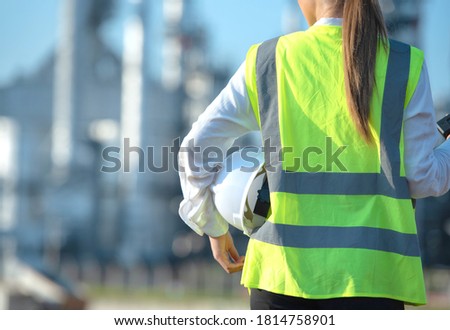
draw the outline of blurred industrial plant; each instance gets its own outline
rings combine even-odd
[[[208,56],[208,35],[195,9],[195,0],[115,0],[61,0],[60,38],[54,50],[34,73],[19,78],[0,88],[0,309],[92,308],[84,286],[159,289],[164,288],[160,293],[183,294],[188,288],[206,292],[221,287],[219,294],[240,293],[239,278],[223,275],[211,258],[207,240],[194,234],[178,217],[178,207],[181,197],[175,158],[162,154],[163,147],[171,147],[174,155],[181,140],[198,116],[225,85],[233,72],[228,68],[211,66]],[[418,201],[417,214],[425,268],[438,271],[438,284],[429,279],[431,293],[436,287],[450,309],[450,277],[446,267],[450,267],[450,195]],[[393,37],[420,46],[421,1],[381,0]],[[100,32],[116,12],[116,6],[126,1],[130,9],[125,24],[123,53],[119,54],[108,47]],[[104,153],[110,147],[120,148],[116,155],[123,167],[113,173],[100,170],[105,166]],[[151,38],[154,33],[150,18],[153,10],[161,10],[163,24],[161,42],[156,45]],[[161,76],[155,77],[148,74],[154,60],[149,52],[152,47],[159,47],[162,55]],[[144,158],[155,167],[161,167],[168,157],[168,171],[161,173],[142,169]],[[305,25],[286,15],[286,32]],[[246,244],[245,236],[235,233],[239,248],[244,251]],[[439,109],[438,116],[450,110],[448,105]],[[135,147],[142,147],[144,154]]]

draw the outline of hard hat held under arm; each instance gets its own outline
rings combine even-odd
[[[254,229],[258,228],[265,222],[270,206],[270,200],[265,170],[264,169],[264,158],[261,148],[251,147],[247,147],[233,153],[224,161],[223,167],[218,174],[215,181],[211,187],[214,194],[214,202],[219,212],[229,224],[250,236]]]

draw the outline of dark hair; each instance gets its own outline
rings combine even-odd
[[[370,129],[370,109],[372,97],[375,85],[375,70],[377,51],[380,41],[387,50],[387,30],[378,0],[344,0],[343,27],[344,61],[345,59],[345,79],[347,99],[349,110],[352,118],[355,123],[358,130],[368,143],[373,143],[373,138]]]

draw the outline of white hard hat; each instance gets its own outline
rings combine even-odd
[[[225,159],[222,169],[218,173],[212,186],[212,190],[214,195],[214,202],[217,209],[222,216],[229,224],[242,231],[247,235],[250,235],[254,229],[260,227],[266,220],[267,212],[258,212],[261,214],[255,214],[255,208],[261,209],[267,211],[270,205],[266,174],[264,167],[264,158],[261,148],[253,147],[247,147],[233,153]],[[261,194],[265,195],[266,198],[261,199]],[[262,193],[263,189],[267,190]]]

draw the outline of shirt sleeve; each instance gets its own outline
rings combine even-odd
[[[245,62],[238,70],[225,88],[193,125],[191,130],[182,142],[179,154],[179,174],[184,198],[179,207],[179,215],[194,231],[201,235],[206,234],[213,237],[224,235],[228,230],[228,224],[218,212],[213,202],[213,198],[210,187],[214,180],[217,172],[220,168],[227,152],[237,138],[251,131],[260,130],[251,105],[246,88],[245,77]]]
[[[437,130],[435,113],[427,68],[424,64],[418,85],[411,101],[405,112],[404,124],[405,144],[405,167],[406,175],[412,197],[417,199],[429,197],[436,197],[444,194],[450,190],[450,141],[445,141]]]

